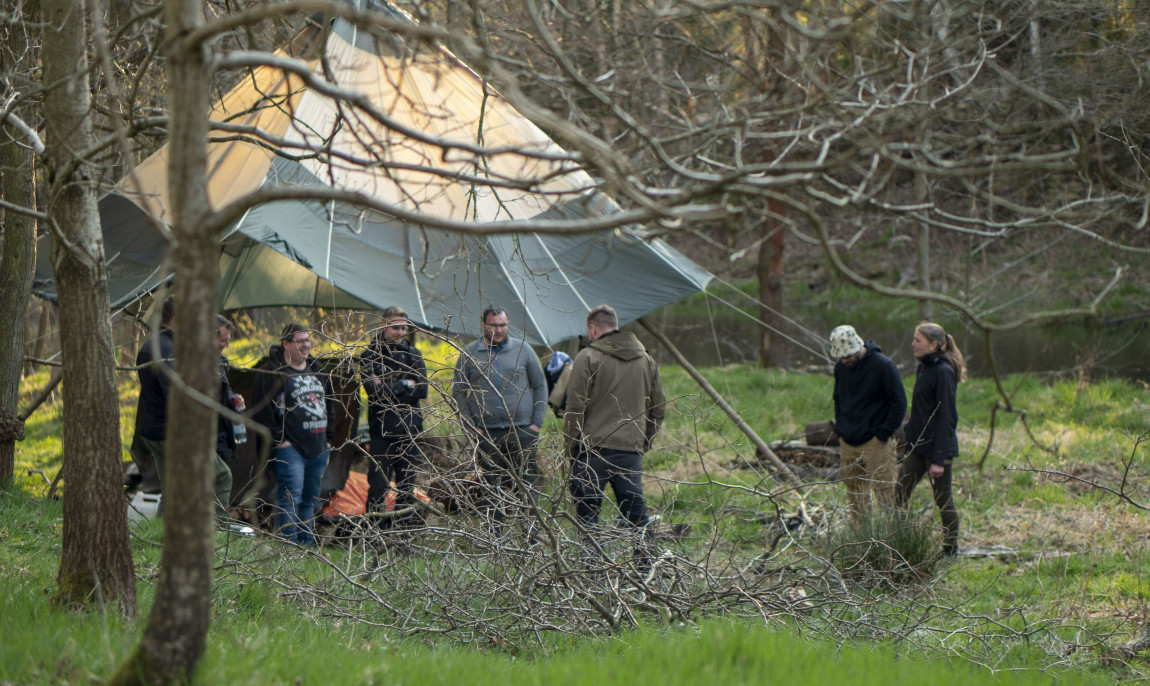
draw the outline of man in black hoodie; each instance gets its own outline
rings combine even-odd
[[[174,315],[174,299],[170,296],[162,303],[160,329],[154,336],[149,338],[140,346],[136,359],[136,370],[140,386],[133,439],[130,449],[130,453],[142,477],[138,490],[145,493],[160,493],[162,484],[162,467],[164,454],[167,411],[174,344],[172,326]],[[161,364],[168,369],[161,369]]]
[[[832,357],[837,360],[834,370],[835,431],[840,436],[841,458],[841,477],[846,487],[852,514],[860,519],[869,512],[871,491],[882,505],[892,505],[897,477],[897,463],[891,438],[902,424],[907,408],[905,390],[896,367],[874,342],[865,343],[850,325],[842,325],[833,330],[830,337]]]
[[[400,307],[390,307],[382,313],[382,327],[367,348],[357,359],[359,373],[369,401],[368,420],[372,459],[368,476],[369,489],[367,501],[368,511],[381,511],[392,480],[397,484],[396,508],[414,507],[414,491],[416,473],[414,461],[420,450],[414,439],[422,432],[423,422],[420,401],[427,398],[428,390],[425,366],[422,354],[407,340],[408,320],[406,312]],[[387,525],[407,525],[415,517],[409,514],[397,521],[387,520]]]
[[[322,479],[328,462],[333,432],[332,416],[333,402],[330,378],[316,359],[310,356],[310,332],[300,324],[293,322],[284,327],[279,344],[272,346],[266,359],[260,363],[252,391],[255,420],[268,428],[272,435],[272,462],[277,481],[275,527],[284,537],[301,545],[315,545],[312,521]]]

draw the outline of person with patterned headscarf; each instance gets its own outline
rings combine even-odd
[[[852,514],[857,519],[867,515],[870,508],[871,493],[883,505],[892,505],[898,470],[892,437],[902,424],[907,408],[905,389],[896,366],[873,341],[866,344],[851,325],[842,325],[833,330],[830,337],[831,356],[835,359],[834,384],[835,431],[840,436],[841,458],[841,477],[846,487]]]

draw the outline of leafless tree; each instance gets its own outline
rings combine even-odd
[[[44,70],[45,166],[49,181],[45,190],[48,228],[52,235],[52,261],[58,283],[64,366],[64,411],[68,418],[63,429],[65,491],[63,549],[55,601],[64,605],[83,605],[100,602],[134,616],[136,609],[135,581],[123,501],[118,409],[105,259],[96,201],[96,171],[82,153],[92,144],[87,57],[87,14],[82,0],[51,0],[42,4]]]
[[[4,38],[0,48],[0,70],[4,75],[3,95],[5,100],[0,121],[0,194],[3,201],[3,230],[0,236],[0,330],[11,332],[11,342],[0,354],[0,483],[7,483],[14,477],[15,441],[23,439],[23,422],[19,419],[17,405],[20,380],[24,366],[25,316],[36,258],[35,152],[43,145],[27,123],[35,109],[29,105],[29,91],[35,91],[35,82],[29,77],[36,53],[36,41],[31,27],[39,10],[34,3],[26,3],[13,9],[8,20],[0,24]]]
[[[177,277],[175,288],[176,374],[179,380],[170,398],[165,455],[165,541],[156,596],[145,633],[138,648],[112,679],[112,683],[181,683],[188,680],[205,647],[210,618],[214,518],[211,482],[219,381],[214,319],[219,276],[218,259],[219,232],[208,227],[206,144],[210,81],[206,67],[207,49],[203,43],[185,39],[203,23],[203,3],[198,0],[170,0],[166,4],[169,111],[169,191],[172,201],[173,263]]]

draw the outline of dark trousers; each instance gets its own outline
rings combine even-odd
[[[396,510],[415,505],[414,488],[417,474],[415,460],[419,454],[419,448],[412,435],[384,435],[371,432],[371,456],[368,474],[368,483],[369,487],[366,506],[368,512],[383,511],[385,498],[392,481],[395,481],[397,493],[395,506]],[[386,526],[408,524],[416,517],[413,513],[402,517],[384,520]]]
[[[957,551],[960,521],[952,494],[952,460],[947,460],[944,464],[944,472],[942,476],[931,481],[934,501],[939,510],[941,522],[945,531],[944,552],[951,555]],[[931,464],[929,460],[910,454],[903,461],[900,467],[898,485],[896,492],[896,506],[905,507],[915,487],[922,478],[927,475]]]
[[[130,446],[130,454],[141,476],[141,481],[136,490],[145,493],[160,493],[162,489],[162,484],[160,468],[163,459],[165,446],[163,440],[151,440],[135,435]]]
[[[133,438],[130,453],[143,478],[137,490],[144,493],[161,493],[163,489],[165,441],[155,441],[138,437]],[[217,518],[221,520],[227,520],[233,482],[233,475],[224,457],[216,449],[213,464],[213,490],[215,497],[215,507]],[[157,511],[157,516],[164,516],[164,502],[161,498]]]
[[[537,503],[537,484],[539,476],[536,461],[536,450],[539,434],[524,427],[506,428],[485,428],[479,438],[479,454],[486,491],[486,517],[498,524],[505,519],[509,505],[520,509],[528,502]]]
[[[584,527],[593,528],[597,526],[605,487],[609,483],[614,492],[621,514],[633,526],[642,530],[648,523],[642,489],[641,453],[606,449],[593,449],[589,451],[580,450],[573,459],[570,487],[576,509],[577,518]]]

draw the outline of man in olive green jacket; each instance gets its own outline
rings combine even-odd
[[[569,381],[564,426],[567,449],[572,459],[571,489],[579,523],[592,532],[597,526],[605,485],[609,482],[615,493],[621,513],[632,526],[645,532],[648,521],[642,492],[641,457],[649,448],[664,417],[665,398],[657,365],[633,333],[619,331],[616,313],[611,307],[602,304],[587,315],[587,328],[591,344],[576,355]]]

